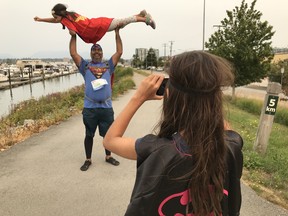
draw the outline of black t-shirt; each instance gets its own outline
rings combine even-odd
[[[186,154],[185,143],[179,134],[173,135],[173,139],[160,138],[151,134],[137,140],[136,144],[137,160],[137,173],[134,187],[129,206],[126,212],[125,216],[154,216],[185,215],[186,209],[188,202],[188,189],[189,175],[185,179],[183,176],[191,170],[192,159],[190,155]],[[227,156],[227,173],[224,184],[224,199],[221,201],[223,216],[229,215],[230,216],[239,215],[241,204],[241,195],[240,180],[242,173],[243,160],[242,151],[243,141],[240,135],[233,131],[226,131],[226,138],[228,145],[229,152]]]

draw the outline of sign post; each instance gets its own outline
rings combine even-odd
[[[268,144],[268,142],[272,128],[273,123],[279,97],[278,95],[281,91],[281,85],[278,83],[272,82],[268,84],[267,91],[263,105],[262,109],[258,128],[256,138],[256,140],[254,144],[254,150],[258,152],[258,153],[265,154]]]

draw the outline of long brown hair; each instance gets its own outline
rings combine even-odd
[[[189,147],[192,160],[191,169],[190,173],[186,174],[190,176],[189,191],[194,213],[196,215],[204,216],[208,215],[212,212],[216,215],[221,215],[221,206],[220,202],[223,197],[223,188],[225,172],[225,156],[227,151],[227,147],[224,140],[224,122],[222,98],[223,94],[221,90],[221,86],[229,86],[233,83],[234,79],[229,63],[222,58],[202,51],[193,51],[183,53],[174,57],[171,62],[169,73],[168,91],[164,96],[162,116],[158,136],[163,137],[171,137],[173,133],[179,132]]]
[[[58,15],[59,16],[64,17],[69,19],[68,15],[69,16],[70,15],[73,19],[74,20],[78,17],[75,15],[76,13],[71,11],[67,11],[67,6],[63,4],[59,3],[55,5],[52,9],[52,14]]]

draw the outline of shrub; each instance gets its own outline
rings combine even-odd
[[[283,125],[288,126],[288,110],[287,108],[285,109],[281,107],[277,107],[277,108],[274,120],[276,122]]]
[[[232,100],[231,96],[225,96],[226,100],[240,109],[249,113],[260,116],[262,111],[263,103],[262,101],[245,98],[237,98],[234,100]],[[279,107],[278,105],[274,118],[274,122],[277,123],[287,126],[288,126],[288,115],[287,108]]]

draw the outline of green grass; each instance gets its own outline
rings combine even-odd
[[[124,92],[128,90],[126,89],[130,89],[136,86],[132,78],[133,74],[133,72],[132,68],[128,68],[117,67],[115,71],[115,76],[114,81],[112,94],[112,98],[114,99],[120,95],[126,93]]]
[[[245,98],[237,98],[236,100],[232,100],[231,96],[227,96],[227,99],[229,102],[242,110],[252,114],[259,115],[261,114],[262,107],[263,105],[263,101],[258,100],[254,100]],[[287,108],[282,107],[278,105],[276,113],[274,118],[274,122],[279,123],[283,125],[288,126],[288,112]]]
[[[250,181],[270,189],[274,191],[287,202],[288,200],[288,150],[287,146],[288,136],[288,127],[278,123],[273,123],[272,129],[267,147],[266,154],[264,155],[259,154],[253,150],[253,146],[256,139],[256,136],[259,123],[260,115],[251,114],[238,108],[235,104],[236,103],[228,105],[228,119],[231,124],[233,129],[239,132],[243,138],[244,142],[243,152],[244,160],[244,166],[248,173],[245,178]]]
[[[71,112],[71,109],[76,108],[76,109],[80,108],[83,104],[79,101],[84,98],[83,86],[79,86],[73,88],[67,92],[50,94],[44,97],[39,98],[38,100],[32,99],[24,101],[14,106],[10,112],[10,114],[5,120],[11,123],[11,126],[22,125],[25,119],[29,119],[38,120],[45,118],[51,118],[51,116],[61,116],[60,119],[65,119],[69,117]]]

